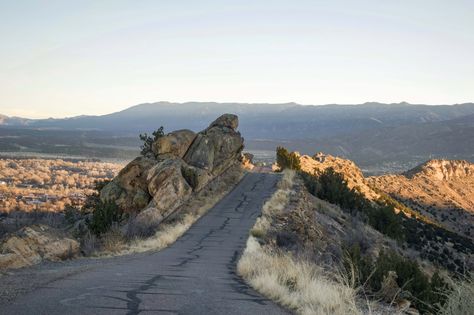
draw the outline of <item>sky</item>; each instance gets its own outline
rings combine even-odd
[[[422,104],[450,104],[474,101],[474,1],[419,0],[327,1],[280,0],[238,1],[159,1],[84,0],[80,1],[60,0],[56,1],[0,0],[0,114],[33,118],[62,117],[85,114],[96,115],[114,112],[140,103],[162,101],[184,102],[190,101],[243,102],[322,104],[353,104],[375,101],[390,103],[403,101]]]

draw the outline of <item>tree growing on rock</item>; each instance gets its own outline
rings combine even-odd
[[[162,125],[160,128],[152,133],[152,136],[148,136],[148,134],[147,133],[141,134],[139,136],[140,140],[144,142],[143,143],[141,147],[141,155],[146,156],[152,153],[152,146],[155,141],[164,136],[164,128]]]

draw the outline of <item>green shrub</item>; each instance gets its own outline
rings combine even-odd
[[[123,214],[119,207],[113,202],[99,202],[96,206],[93,212],[91,220],[87,223],[89,228],[94,234],[98,236],[108,231],[111,226],[115,223],[122,221]]]
[[[301,170],[300,161],[298,154],[294,152],[290,152],[286,149],[282,147],[277,147],[276,152],[276,160],[278,165],[281,170],[287,169],[296,170]]]
[[[429,313],[434,311],[446,302],[446,297],[442,292],[446,291],[448,287],[447,283],[435,272],[431,279],[423,273],[417,262],[403,257],[394,251],[381,251],[377,259],[373,260],[362,254],[358,243],[346,248],[346,258],[343,263],[343,269],[351,278],[353,274],[356,278],[354,282],[359,286],[363,286],[371,292],[375,294],[381,290],[384,279],[392,271],[396,273],[397,277],[397,284],[401,289],[403,296],[406,296],[421,313]]]
[[[80,219],[81,215],[81,212],[77,208],[70,205],[67,205],[64,210],[65,218],[66,222],[70,225],[73,225],[76,221]]]

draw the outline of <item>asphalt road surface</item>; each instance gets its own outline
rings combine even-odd
[[[251,173],[246,175],[239,185],[184,234],[177,242],[162,251],[108,259],[93,260],[85,259],[75,261],[70,264],[58,264],[48,268],[39,266],[0,279],[0,281],[24,281],[23,286],[28,286],[29,278],[34,279],[52,277],[62,265],[66,266],[62,276],[43,281],[41,286],[30,285],[31,289],[18,294],[12,301],[0,305],[0,314],[192,314],[290,314],[288,312],[249,288],[236,274],[236,264],[241,253],[245,246],[249,230],[260,212],[263,204],[275,190],[279,177],[274,174]]]

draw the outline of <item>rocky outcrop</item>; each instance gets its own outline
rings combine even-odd
[[[420,177],[428,177],[435,180],[446,181],[452,180],[461,179],[474,176],[474,164],[464,160],[430,160],[418,166],[413,169],[408,171],[402,174],[409,178]]]
[[[240,134],[234,130],[238,125],[238,119],[236,115],[227,114],[220,117],[209,126],[210,127],[198,134],[195,140],[184,157],[184,161],[190,165],[207,171],[214,175],[220,174],[224,170],[232,163],[240,158],[243,147],[243,139]]]
[[[402,174],[391,174],[369,177],[368,182],[387,194],[428,217],[442,226],[457,233],[473,239],[472,227],[474,223],[474,164],[460,160],[430,160]]]
[[[213,122],[204,130],[196,134],[189,130],[177,130],[157,139],[152,145],[152,152],[151,156],[137,158],[126,166],[113,181],[104,187],[100,195],[102,202],[115,202],[120,208],[129,213],[137,214],[136,220],[149,222],[151,219],[156,224],[171,213],[196,192],[200,190],[231,166],[242,161],[243,138],[237,130],[238,124],[238,116],[230,114],[224,114]]]
[[[36,264],[44,260],[58,261],[74,257],[79,254],[79,243],[72,239],[64,237],[61,232],[49,227],[42,225],[37,225],[23,228],[11,235],[4,238],[0,244],[0,269],[15,268],[19,268]]]
[[[376,200],[381,196],[371,188],[359,167],[351,160],[341,158],[320,152],[311,157],[306,155],[300,156],[300,164],[302,170],[311,174],[321,175],[326,169],[331,168],[336,172],[343,175],[350,189],[355,189],[363,194],[368,200]]]

